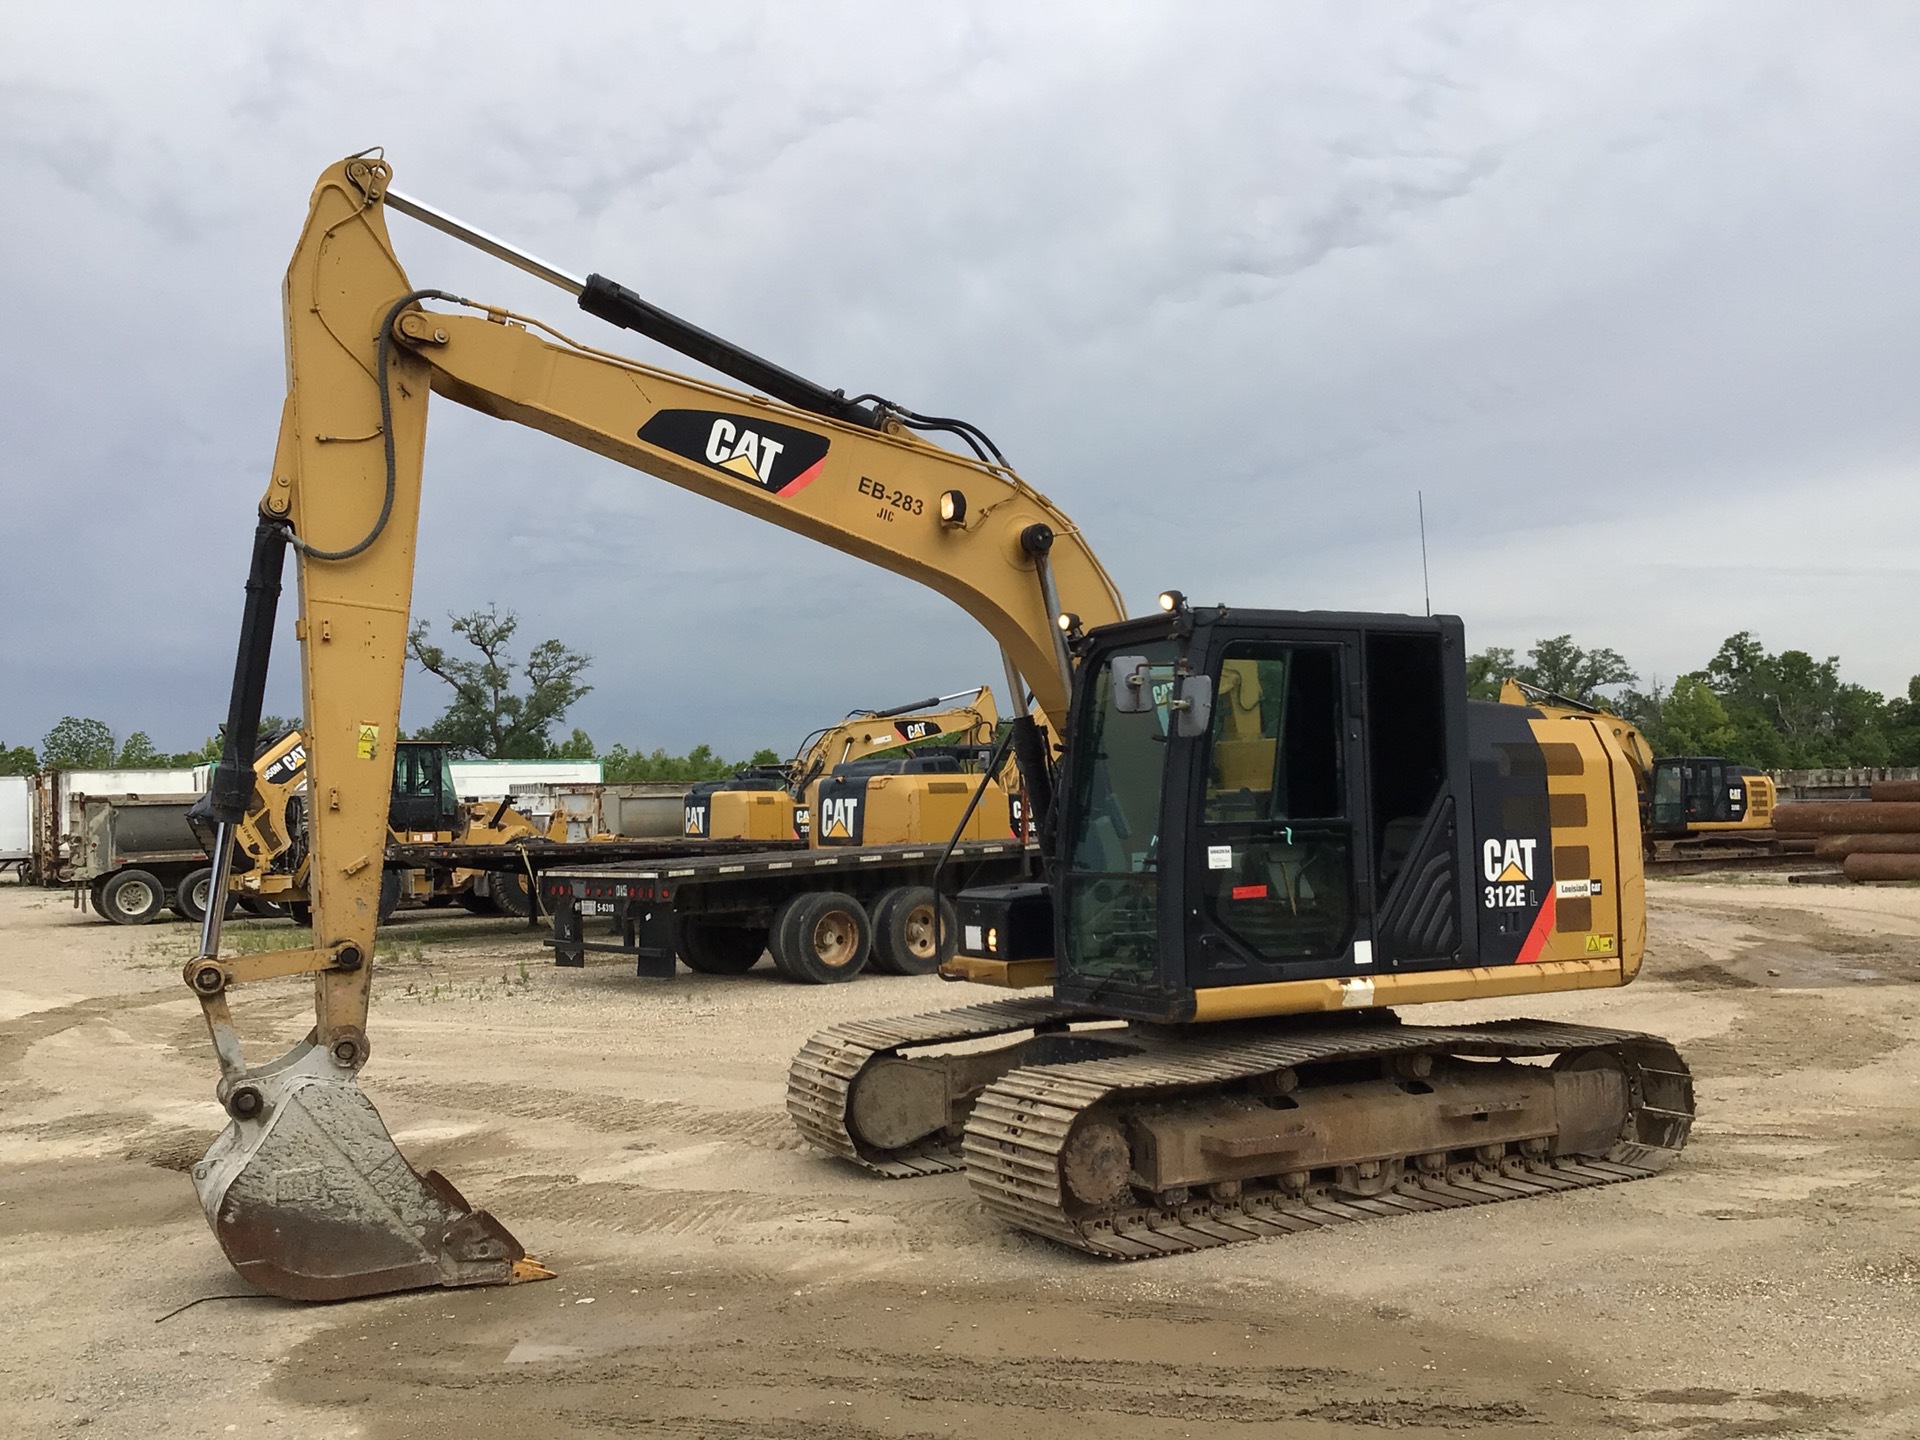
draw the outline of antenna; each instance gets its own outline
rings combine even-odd
[[[1424,518],[1424,497],[1422,491],[1417,490],[1417,502],[1419,509],[1419,523],[1422,561],[1423,591],[1425,602],[1425,613],[1430,617],[1432,613],[1426,537]]]

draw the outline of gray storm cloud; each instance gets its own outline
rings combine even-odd
[[[1079,523],[1137,609],[1159,588],[1269,607],[1421,608],[1415,491],[1425,492],[1435,607],[1464,614],[1475,647],[1570,631],[1664,677],[1699,664],[1733,630],[1843,658],[1849,679],[1900,690],[1920,662],[1894,615],[1914,608],[1919,351],[1911,157],[1920,151],[1920,17],[1902,6],[748,6],[405,7],[120,7],[14,16],[0,61],[0,294],[0,740],[30,743],[63,713],[91,714],[181,748],[210,733],[224,710],[252,510],[265,477],[282,392],[277,285],[315,174],[341,154],[382,143],[404,188],[577,271],[595,270],[818,381],[974,420]],[[576,720],[605,744],[783,746],[833,714],[997,678],[996,655],[972,621],[927,591],[547,439],[438,403],[431,426],[416,609],[431,619],[494,600],[597,658]],[[412,279],[547,315],[569,332],[662,361],[528,278],[396,220]],[[290,643],[277,666],[273,709],[298,709]],[[426,722],[442,697],[412,676],[406,720]]]

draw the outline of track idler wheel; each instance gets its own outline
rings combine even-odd
[[[194,1184],[211,1225],[235,1271],[259,1290],[294,1300],[333,1301],[426,1287],[501,1284],[550,1276],[488,1212],[474,1210],[438,1172],[418,1173],[403,1157],[355,1079],[324,1050],[305,1043],[227,1090],[228,1126],[193,1170]]]

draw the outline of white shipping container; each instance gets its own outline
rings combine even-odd
[[[600,783],[603,777],[603,767],[600,761],[544,760],[508,761],[456,760],[450,763],[455,789],[461,801],[505,799],[517,785]]]
[[[0,776],[0,865],[29,858],[32,846],[31,800],[32,780],[29,776]]]

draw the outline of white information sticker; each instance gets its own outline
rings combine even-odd
[[[964,948],[970,953],[981,953],[984,949],[983,930],[981,926],[975,925],[965,925],[964,930]]]
[[[1233,862],[1231,845],[1210,845],[1208,849],[1207,860],[1209,870],[1231,870]]]
[[[1369,940],[1356,940],[1353,945],[1353,955],[1355,966],[1369,966],[1373,964],[1373,943]]]

